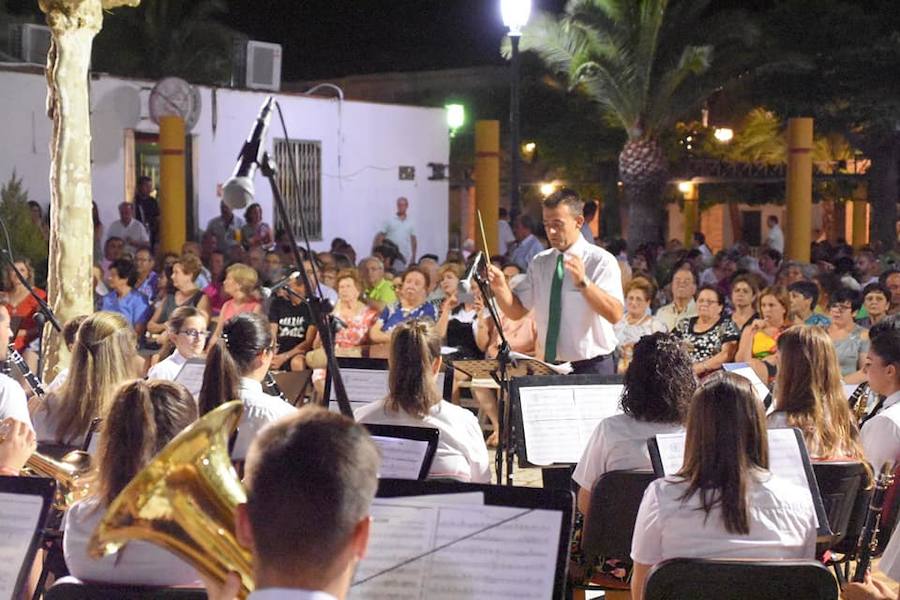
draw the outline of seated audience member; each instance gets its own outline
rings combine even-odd
[[[64,342],[71,358],[76,337],[79,328],[81,324],[87,317],[85,314],[71,319],[64,324],[62,333]],[[47,393],[59,391],[68,377],[70,367],[66,366],[60,370],[50,383],[45,386],[45,390]]]
[[[192,256],[197,258],[200,262],[200,271],[195,277],[194,283],[198,289],[204,289],[210,282],[210,271],[204,266],[202,257],[203,249],[200,243],[191,240],[187,240],[182,244],[181,253],[182,256]]]
[[[900,312],[900,268],[896,266],[883,272],[879,278],[879,282],[881,283],[891,291],[890,306],[888,314],[892,315]]]
[[[417,321],[413,321],[396,327],[392,332],[389,362],[389,393],[387,397],[363,406],[355,411],[354,416],[359,423],[387,424],[437,428],[439,432],[438,448],[429,474],[430,478],[450,478],[465,482],[490,483],[490,475],[487,450],[478,421],[472,413],[441,398],[435,382],[442,364],[440,351],[441,341],[432,325]]]
[[[878,258],[871,248],[867,247],[863,247],[858,250],[854,259],[854,265],[860,286],[864,287],[878,282],[880,270]]]
[[[331,287],[325,283],[322,274],[323,265],[317,258],[314,265],[309,259],[304,259],[303,263],[307,276],[317,295],[330,302],[334,306],[338,302],[337,292]]]
[[[779,367],[775,382],[774,398],[774,411],[768,417],[769,427],[796,427],[802,431],[810,457],[815,460],[864,460],[858,432],[843,389],[836,352],[828,336],[822,328],[802,325],[787,329],[778,339],[778,357]]]
[[[732,308],[731,315],[731,319],[741,332],[746,325],[759,318],[755,308],[759,290],[754,277],[744,274],[736,275],[732,280],[730,297]]]
[[[132,203],[128,202],[123,202],[118,205],[120,218],[109,225],[107,232],[108,239],[115,237],[120,238],[124,243],[124,251],[132,255],[139,247],[148,247],[150,243],[149,233],[144,224],[134,218],[134,207]]]
[[[735,360],[749,364],[764,383],[773,383],[777,369],[777,339],[788,326],[789,295],[786,289],[779,286],[767,288],[760,293],[759,307],[758,311],[763,317],[753,321],[743,329]]]
[[[281,262],[281,257],[276,251],[267,251],[265,255],[264,272],[263,283],[267,286],[271,286],[275,284],[288,274]]]
[[[825,315],[815,311],[819,297],[819,289],[816,283],[804,280],[796,282],[788,286],[790,301],[790,312],[792,323],[796,325],[804,325],[828,327],[832,321]]]
[[[694,272],[690,267],[689,263],[682,263],[676,267],[671,282],[671,287],[673,300],[670,304],[660,307],[656,314],[656,318],[665,326],[667,331],[673,331],[680,320],[697,316],[697,307],[694,299],[697,288],[697,280]]]
[[[441,288],[445,295],[437,324],[437,331],[442,337],[444,346],[457,349],[448,357],[455,360],[470,359],[483,359],[488,340],[486,322],[490,317],[484,309],[483,299],[478,288],[474,283],[469,297],[462,303],[457,297],[462,265],[446,264],[440,270]],[[478,328],[483,329],[483,335],[478,335]]]
[[[244,405],[243,413],[238,425],[238,434],[231,452],[232,460],[244,460],[251,442],[262,426],[283,416],[294,413],[296,409],[282,400],[263,392],[262,383],[270,367],[274,351],[274,340],[267,319],[255,313],[240,313],[222,324],[222,334],[215,344],[209,346],[201,391],[198,399],[201,416],[227,401],[240,398]]]
[[[636,521],[631,554],[634,564],[631,592],[635,600],[643,600],[646,577],[652,566],[671,558],[813,559],[817,534],[815,512],[808,490],[768,472],[770,462],[764,411],[748,380],[733,373],[721,372],[713,375],[699,388],[691,401],[687,416],[684,464],[678,474],[653,481],[645,492]]]
[[[39,312],[39,304],[19,278],[13,271],[11,267],[6,267],[5,272],[5,287],[0,299],[5,306],[11,318],[20,319],[16,331],[12,332],[15,349],[23,353],[30,343],[39,337],[42,330],[33,317]],[[14,268],[34,287],[34,269],[28,259],[15,261]],[[45,291],[38,288],[33,288],[38,296],[45,300],[47,296]]]
[[[720,251],[715,254],[712,266],[702,272],[698,284],[702,286],[707,285],[715,287],[721,290],[725,294],[730,291],[729,286],[731,278],[737,270],[737,266],[734,257],[731,253],[724,251]]]
[[[516,219],[513,226],[513,231],[516,242],[512,247],[510,255],[510,261],[517,265],[523,272],[527,272],[532,259],[539,253],[545,249],[543,244],[534,233],[536,229],[536,224],[530,215],[526,214],[520,214]]]
[[[853,321],[853,314],[860,308],[860,298],[858,293],[847,288],[840,288],[831,294],[828,305],[831,318],[831,324],[827,329],[828,334],[835,348],[844,382],[848,384],[857,384],[865,381],[866,377],[864,370],[865,360],[869,345],[869,338],[868,331]]]
[[[156,299],[158,291],[159,275],[154,269],[155,265],[155,261],[152,252],[147,248],[141,248],[135,254],[136,279],[133,287],[140,293],[151,303]]]
[[[114,393],[120,384],[141,375],[141,360],[137,353],[134,333],[122,315],[108,312],[98,312],[87,317],[78,329],[71,358],[68,377],[58,392],[50,393],[38,404],[32,416],[38,441],[79,446],[83,443],[93,418],[105,419]]]
[[[665,326],[650,314],[650,305],[655,293],[655,287],[652,282],[642,276],[632,278],[624,287],[625,301],[625,312],[621,320],[613,326],[618,343],[617,350],[619,355],[618,372],[625,372],[631,360],[633,347],[642,337],[666,330]]]
[[[346,357],[360,357],[363,353],[363,348],[369,343],[369,332],[377,317],[376,312],[360,300],[360,291],[361,283],[354,269],[344,269],[337,275],[337,288],[339,300],[332,314],[340,320],[338,329],[334,336],[335,355]],[[309,367],[318,368],[324,368],[326,360],[320,337],[316,337],[314,344],[316,348],[313,353],[307,355],[310,359],[307,363]]]
[[[209,315],[209,301],[201,290],[197,288],[194,280],[200,271],[201,263],[195,255],[185,255],[176,259],[171,267],[170,288],[147,324],[147,330],[153,334],[163,334],[166,330],[166,322],[175,309],[184,306],[193,306]]]
[[[365,555],[372,520],[368,513],[377,488],[377,477],[380,461],[378,451],[363,427],[342,416],[309,406],[292,417],[283,419],[265,428],[251,447],[246,466],[247,503],[238,505],[236,512],[236,533],[239,543],[252,550],[256,591],[250,594],[249,600],[288,598],[315,600],[346,599],[356,568]],[[232,572],[223,584],[206,581],[210,600],[234,600],[240,588],[240,579]]]
[[[140,338],[143,334],[150,315],[150,307],[147,298],[133,287],[137,276],[133,261],[127,259],[118,259],[111,264],[107,272],[106,278],[110,291],[103,299],[100,310],[121,314],[135,331],[136,335]]]
[[[124,239],[113,236],[108,238],[107,238],[104,244],[104,251],[103,258],[100,262],[99,265],[103,273],[104,273],[111,263],[115,260],[123,257],[125,246]]]
[[[446,295],[440,285],[441,282],[439,273],[441,265],[438,262],[436,255],[429,254],[424,256],[418,261],[418,266],[428,277],[429,284],[427,292],[428,292],[427,300],[434,303],[438,309]]]
[[[215,250],[210,255],[209,262],[210,278],[210,282],[202,291],[208,298],[210,314],[211,317],[218,317],[222,307],[227,299],[223,286],[225,275],[225,256],[221,251]]]
[[[375,257],[368,257],[360,263],[359,270],[363,287],[363,300],[373,309],[379,312],[384,309],[386,305],[396,302],[397,298],[390,280],[386,279],[384,265],[381,260]]]
[[[758,263],[759,268],[758,272],[762,277],[766,286],[774,285],[776,276],[783,257],[780,251],[770,248],[766,248],[761,251],[759,256]]]
[[[887,316],[890,305],[891,291],[885,286],[876,281],[866,286],[862,292],[863,306],[867,315],[855,321],[857,324],[867,329],[878,323]]]
[[[719,369],[724,364],[733,360],[741,334],[736,325],[724,312],[724,296],[718,288],[707,285],[700,287],[696,300],[698,316],[679,321],[674,332],[675,337],[684,344],[693,364],[693,371],[701,377]]]
[[[418,267],[410,267],[402,274],[397,303],[385,307],[370,331],[370,338],[373,343],[378,344],[390,341],[392,329],[404,322],[415,319],[436,320],[437,314],[434,304],[427,302],[427,295],[430,284],[427,273]]]
[[[224,201],[220,203],[220,215],[210,220],[207,225],[206,233],[211,233],[216,237],[218,249],[227,253],[229,249],[240,244],[241,231],[244,225],[244,220],[240,217],[235,215],[232,209]]]
[[[257,294],[258,274],[256,270],[249,266],[241,263],[230,265],[226,270],[226,274],[223,284],[223,291],[231,298],[223,304],[217,324],[209,343],[211,348],[221,336],[223,324],[240,313],[253,313],[262,314],[262,304]]]
[[[884,320],[872,328],[870,348],[866,358],[866,367],[869,385],[872,391],[881,397],[863,423],[861,433],[862,442],[866,457],[877,472],[886,461],[900,463],[900,319],[894,316],[891,320]]]
[[[0,419],[11,418],[32,426],[32,420],[29,414],[26,395],[22,387],[12,378],[4,374],[0,374]],[[7,360],[8,347],[12,333],[10,329],[10,316],[5,306],[0,305],[0,361]]]
[[[306,368],[305,355],[312,349],[317,332],[309,306],[305,301],[306,291],[301,278],[293,278],[287,285],[288,291],[282,290],[271,302],[268,315],[273,337],[277,340],[276,353],[272,360],[272,368],[277,370],[292,371],[300,371]]]
[[[241,229],[241,241],[244,247],[248,249],[256,247],[267,249],[273,245],[273,236],[271,228],[267,223],[263,222],[263,216],[260,204],[254,202],[245,208],[244,217],[246,222]]]
[[[154,544],[138,540],[129,542],[126,548],[113,555],[94,560],[88,553],[89,540],[109,506],[126,486],[153,458],[167,443],[197,418],[196,401],[185,388],[172,382],[134,380],[120,387],[111,402],[97,456],[97,480],[91,496],[72,505],[65,515],[63,543],[65,561],[71,575],[86,581],[131,585],[164,586],[187,585],[199,581],[199,575],[192,567],[174,555]]]
[[[622,414],[606,418],[597,425],[572,476],[573,480],[581,487],[578,493],[578,509],[588,518],[592,489],[603,473],[619,470],[652,470],[646,441],[657,434],[681,431],[689,402],[697,386],[689,358],[677,340],[670,334],[657,332],[643,337],[635,345],[633,359],[624,377],[624,388],[621,400]]]
[[[184,364],[190,359],[203,357],[203,352],[207,337],[207,327],[208,323],[206,314],[194,307],[186,306],[178,308],[174,311],[167,322],[168,334],[168,341],[175,349],[169,356],[152,367],[147,374],[148,379],[158,379],[170,381],[175,381]],[[199,388],[189,390],[195,397],[199,395]]]
[[[12,418],[2,418],[0,422],[0,476],[18,476],[27,461],[36,450],[36,440],[34,432],[29,424]]]
[[[806,280],[806,276],[804,273],[803,266],[799,263],[795,261],[784,261],[781,265],[776,275],[774,285],[786,288],[792,284],[797,282]]]

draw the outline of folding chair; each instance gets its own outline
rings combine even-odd
[[[664,561],[654,566],[647,577],[644,593],[645,600],[781,600],[795,598],[806,600],[837,600],[839,596],[837,583],[827,568],[817,561],[787,560],[758,561],[695,559],[677,558]]]
[[[839,462],[813,462],[812,466],[823,502],[832,534],[827,541],[820,541],[817,547],[817,555],[835,547],[844,539],[848,531],[848,526],[861,492],[865,496],[865,482],[868,475],[864,464],[856,461],[841,461]]]

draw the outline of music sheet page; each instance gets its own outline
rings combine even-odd
[[[43,502],[42,496],[6,493],[0,492],[0,598],[12,598],[17,577],[22,567],[29,546],[37,528]]]
[[[382,460],[379,472],[379,478],[418,479],[428,448],[428,442],[399,438],[376,436],[371,437],[380,451]]]
[[[197,398],[202,387],[203,376],[205,369],[205,362],[200,362],[188,361],[182,367],[176,376],[175,381],[188,389],[195,398]]]
[[[392,499],[377,500],[373,508],[373,525],[368,554],[360,566],[349,596],[355,599],[390,598],[400,600],[462,600],[486,598],[515,599],[545,599],[552,596],[561,524],[561,513],[557,511],[509,507],[447,504],[436,506],[410,504],[414,499],[406,498],[404,504],[388,504]]]
[[[770,392],[768,386],[763,382],[752,368],[746,363],[726,363],[722,365],[724,370],[737,374],[749,380],[760,402],[764,402]]]
[[[389,394],[389,374],[388,370],[341,368],[340,371],[348,398],[353,403],[367,403],[379,400]],[[445,374],[441,371],[436,378],[436,382],[439,392],[443,390],[444,378]],[[332,385],[330,401],[336,401],[335,389]]]
[[[665,476],[673,475],[681,469],[684,460],[685,438],[685,433],[671,433],[669,434],[656,434],[656,441],[658,446],[664,474]]]

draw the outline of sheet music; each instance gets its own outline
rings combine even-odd
[[[341,368],[341,374],[348,398],[353,403],[367,403],[379,400],[389,394],[389,370],[369,369]],[[444,372],[437,374],[436,383],[438,390],[442,392],[444,383]],[[330,401],[336,400],[335,389],[332,385]]]
[[[746,363],[726,363],[722,365],[724,370],[740,375],[750,381],[755,392],[760,402],[764,402],[770,393],[768,386],[763,382],[752,368]]]
[[[379,478],[418,479],[428,448],[428,443],[424,441],[372,435],[372,439],[381,452],[381,466],[378,474]]]
[[[561,513],[557,511],[496,506],[408,504],[415,499],[407,498],[403,504],[388,504],[392,499],[382,499],[373,504],[373,523],[368,554],[359,567],[350,595],[352,599],[441,600],[462,600],[487,598],[514,599],[544,599],[552,597],[561,525]],[[435,552],[379,575],[383,571],[437,548]]]
[[[575,385],[571,386],[519,387],[519,398],[522,414],[528,462],[538,465],[547,465],[555,463],[576,463],[581,457],[589,438],[600,421],[620,412],[619,401],[623,385]]]
[[[656,440],[663,468],[663,472],[666,476],[675,474],[680,470],[683,465],[684,459],[685,439],[685,432],[680,433],[656,434]]]
[[[557,365],[548,363],[531,356],[526,355],[512,350],[509,354],[511,360],[519,360],[534,361],[539,363],[555,373],[561,375],[566,375],[572,372],[573,368],[569,362],[562,363]]]
[[[12,598],[17,578],[22,567],[29,547],[38,527],[44,498],[36,495],[16,494],[0,492],[0,598]]]
[[[202,386],[203,377],[205,369],[205,362],[201,360],[200,361],[190,360],[185,362],[181,369],[176,376],[175,381],[184,386],[196,398],[198,397]]]

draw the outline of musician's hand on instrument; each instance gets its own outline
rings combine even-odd
[[[234,572],[229,572],[223,582],[214,581],[204,576],[201,576],[205,587],[207,591],[207,596],[209,600],[236,600],[241,587],[241,580],[238,574]]]
[[[29,425],[11,418],[7,418],[0,422],[0,468],[18,472],[36,449],[36,441],[34,432]]]
[[[847,583],[842,588],[842,598],[845,600],[893,600],[897,597],[886,584],[880,581],[872,579],[871,574],[867,573],[863,583]]]

